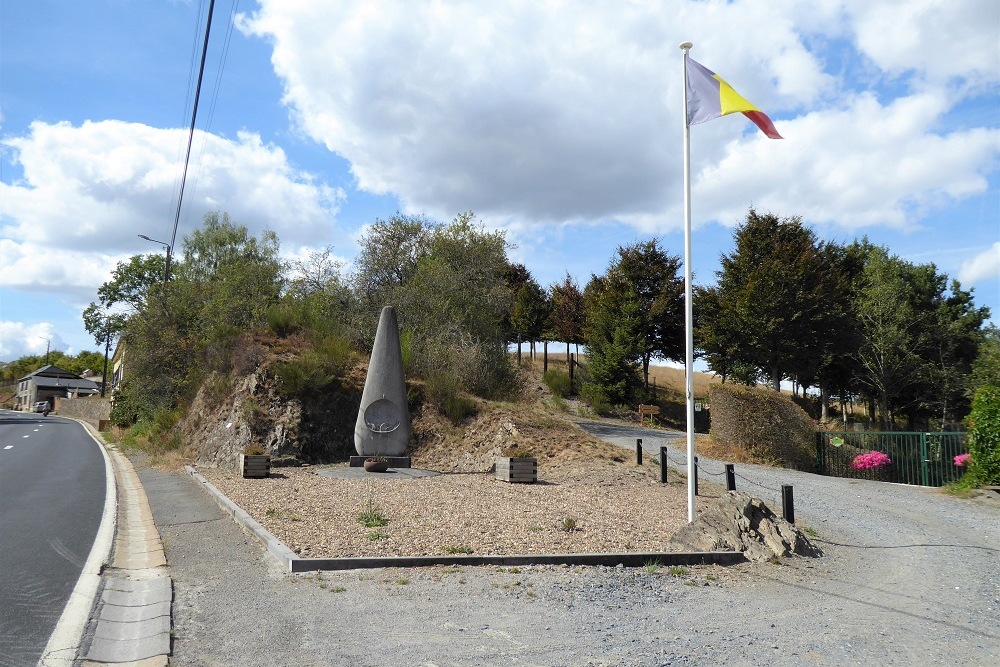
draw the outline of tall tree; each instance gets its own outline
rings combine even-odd
[[[683,280],[677,275],[681,260],[664,252],[657,239],[618,248],[616,256],[607,270],[604,289],[611,290],[611,299],[617,298],[624,303],[630,296],[638,303],[638,335],[634,341],[641,346],[638,352],[641,363],[644,386],[649,387],[649,367],[652,357],[679,360],[683,358],[684,351]]]
[[[744,223],[735,232],[736,248],[731,254],[722,256],[718,279],[718,296],[717,313],[723,314],[721,319],[705,321],[703,335],[727,341],[731,350],[734,339],[740,343],[729,363],[735,366],[742,363],[760,369],[774,389],[779,390],[781,379],[794,377],[804,368],[815,365],[810,357],[814,352],[817,333],[823,327],[825,302],[828,290],[826,275],[827,266],[814,234],[796,217],[780,219],[773,214],[760,214],[751,208]],[[710,332],[708,326],[722,329]]]
[[[550,310],[550,305],[547,295],[534,278],[529,275],[527,279],[520,287],[515,296],[511,319],[514,330],[519,336],[521,340],[526,340],[530,342],[532,359],[535,355],[535,343],[543,337]]]
[[[589,379],[582,390],[582,395],[591,397],[591,401],[607,401],[612,404],[631,404],[641,388],[642,379],[639,374],[639,366],[645,346],[643,341],[641,304],[629,285],[614,277],[609,279],[593,276],[585,291],[587,311],[586,339],[589,363],[588,370]]]
[[[585,320],[585,315],[583,295],[574,279],[567,273],[563,281],[552,285],[549,290],[549,300],[551,304],[551,309],[548,326],[555,339],[565,341],[567,346],[567,364],[570,357],[570,345],[583,343],[583,332]]]

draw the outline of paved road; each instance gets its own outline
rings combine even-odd
[[[105,491],[105,465],[100,449],[80,424],[52,416],[0,411],[0,667],[34,665],[40,656],[75,585],[92,546],[102,515]]]

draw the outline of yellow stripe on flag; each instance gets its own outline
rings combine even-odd
[[[756,111],[760,111],[760,109],[748,101],[730,86],[727,82],[717,75],[712,75],[720,84],[719,93],[720,97],[721,115],[725,115],[738,112]]]

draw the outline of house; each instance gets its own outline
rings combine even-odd
[[[100,390],[97,383],[64,370],[52,365],[47,365],[17,380],[16,409],[24,411],[31,411],[35,403],[45,401],[54,406],[56,398],[78,398],[98,394]]]

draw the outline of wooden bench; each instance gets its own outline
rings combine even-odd
[[[660,415],[660,408],[655,405],[646,405],[640,404],[638,408],[640,423],[643,423],[645,417],[649,416],[650,424],[652,425],[656,416]]]

